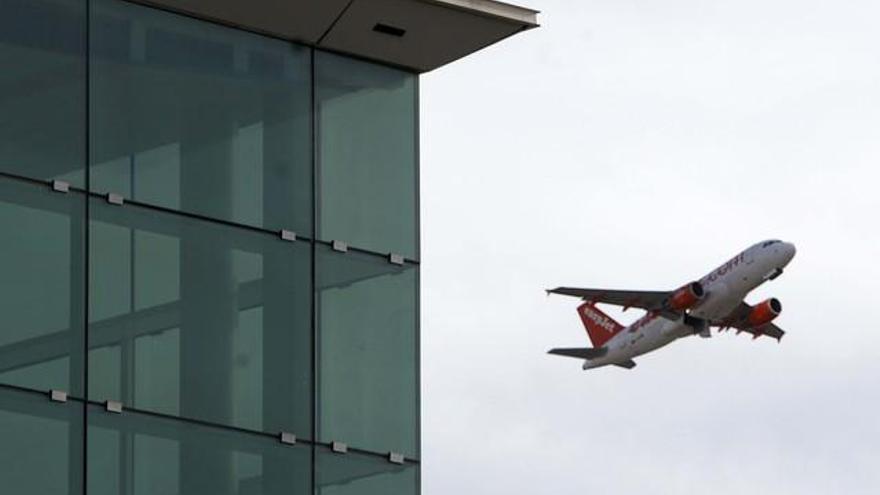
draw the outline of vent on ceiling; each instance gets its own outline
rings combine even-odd
[[[377,23],[373,28],[373,31],[384,34],[397,37],[403,37],[407,31],[401,28],[381,23]]]

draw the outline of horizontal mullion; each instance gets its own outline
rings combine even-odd
[[[206,427],[215,429],[241,433],[280,441],[279,436],[281,432],[274,433],[235,426],[198,419],[145,410],[123,405],[122,415],[129,413]],[[48,403],[54,404],[49,397],[51,391],[0,383],[0,390],[9,390],[44,397]],[[349,452],[370,456],[387,460],[389,452],[380,452],[354,447],[349,447]],[[92,400],[87,400],[81,397],[69,395],[68,402],[73,402],[89,406],[104,407],[105,403]],[[297,444],[310,445],[332,449],[332,442],[323,442],[297,437]],[[405,458],[404,463],[411,465],[419,465],[420,461],[416,459]]]
[[[354,246],[348,246],[348,250],[354,252],[369,255],[385,258],[389,257],[391,253],[383,253]],[[404,263],[410,265],[418,266],[420,263],[420,261],[409,258],[404,257]],[[322,245],[333,248],[333,241],[318,240],[314,241],[318,244]]]
[[[279,231],[257,226],[209,216],[205,215],[152,204],[131,199],[125,197],[123,204],[119,206],[124,208],[127,204],[140,208],[202,221],[209,223],[276,236],[280,235]],[[33,185],[51,189],[52,181],[23,176],[6,172],[0,172],[0,177],[20,182],[28,183]],[[86,195],[91,198],[106,200],[107,194],[93,191],[88,191],[83,188],[71,185],[68,192]],[[386,259],[390,254],[375,251],[354,246],[348,246],[349,251]],[[312,242],[332,248],[332,242],[315,239],[297,232],[296,237],[297,241]],[[418,266],[420,261],[409,258],[403,258],[406,265]]]

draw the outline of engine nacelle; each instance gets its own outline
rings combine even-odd
[[[682,311],[690,308],[696,305],[705,295],[705,290],[700,282],[692,282],[675,291],[670,298],[668,302],[668,307],[673,310],[678,311]]]
[[[759,327],[772,321],[781,313],[782,309],[781,302],[775,298],[770,298],[760,303],[753,308],[748,317],[748,322],[755,327]]]

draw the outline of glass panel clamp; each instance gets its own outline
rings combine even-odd
[[[293,433],[285,432],[281,432],[279,436],[280,442],[284,444],[292,445],[296,444],[296,437]]]
[[[111,204],[118,205],[123,205],[124,201],[124,199],[122,195],[115,193],[108,193],[106,196],[107,202]]]
[[[296,235],[294,231],[284,230],[282,229],[280,232],[280,236],[282,240],[287,241],[293,242],[297,239]]]
[[[68,182],[60,180],[52,180],[51,185],[52,189],[57,192],[65,193],[69,192],[70,186]]]
[[[105,403],[105,408],[107,412],[115,413],[118,414],[122,412],[123,406],[122,402],[111,400],[107,400]]]
[[[56,402],[63,403],[67,402],[68,398],[68,394],[64,391],[58,390],[50,390],[49,395],[51,401]]]
[[[402,255],[394,253],[390,253],[392,254],[389,254],[389,262],[392,264],[402,266],[404,265],[404,258]]]
[[[390,463],[402,465],[405,461],[405,458],[403,454],[394,452],[390,452],[388,458],[388,459]]]
[[[332,443],[331,441],[331,450],[336,453],[343,454],[347,453],[348,451],[348,447],[345,443],[337,441],[333,441]]]
[[[348,251],[348,247],[347,243],[337,240],[333,240],[331,244],[333,250],[344,253]]]

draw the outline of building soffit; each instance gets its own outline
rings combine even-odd
[[[228,25],[408,69],[417,72],[427,72],[475,52],[521,31],[537,27],[537,11],[491,0],[177,0],[127,0],[174,11]]]

